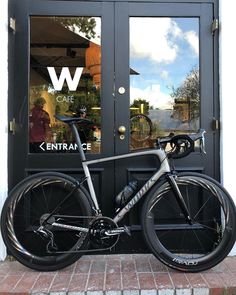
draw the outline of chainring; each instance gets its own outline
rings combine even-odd
[[[118,228],[118,226],[111,218],[107,217],[98,217],[91,222],[89,230],[89,236],[91,244],[95,249],[100,249],[98,250],[106,249],[110,249],[114,247],[117,243],[119,239],[119,235],[109,236],[105,235],[106,231],[111,230]]]

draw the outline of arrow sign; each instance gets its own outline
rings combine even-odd
[[[45,150],[43,146],[45,143],[44,141],[43,143],[41,143],[39,147],[44,151],[45,151]]]

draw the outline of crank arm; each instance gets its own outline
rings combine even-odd
[[[105,235],[108,236],[113,236],[118,235],[124,233],[129,234],[127,235],[131,236],[130,229],[128,227],[124,226],[125,227],[121,227],[111,230],[109,230],[105,231]]]

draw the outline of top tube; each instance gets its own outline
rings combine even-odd
[[[133,153],[129,153],[121,155],[113,156],[102,158],[97,159],[88,161],[85,161],[85,164],[88,165],[95,164],[103,162],[111,161],[116,160],[128,158],[142,156],[149,155],[153,155],[157,157],[160,161],[162,163],[166,158],[167,160],[167,156],[164,150],[162,149],[152,149],[154,150],[142,151]]]

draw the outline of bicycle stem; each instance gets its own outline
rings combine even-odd
[[[172,189],[174,193],[176,200],[178,203],[188,223],[191,225],[193,224],[193,222],[190,216],[190,213],[188,209],[184,199],[181,193],[175,180],[175,175],[171,174],[167,174],[167,178]]]

